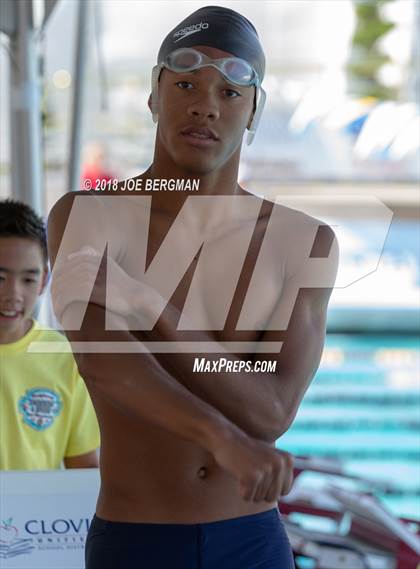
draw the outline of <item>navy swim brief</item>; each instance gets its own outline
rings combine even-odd
[[[278,508],[260,513],[216,522],[193,524],[175,524],[110,522],[94,516],[88,534],[86,545],[86,569],[294,569],[294,562],[290,544]]]

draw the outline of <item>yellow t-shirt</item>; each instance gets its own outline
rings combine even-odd
[[[100,440],[97,419],[87,390],[83,380],[80,376],[68,342],[64,336],[53,330],[43,330],[35,320],[30,331],[18,341],[8,344],[0,344],[0,470],[56,469],[60,467],[63,458],[85,454],[99,447]],[[51,342],[67,353],[39,353],[29,351],[31,342],[46,342]]]

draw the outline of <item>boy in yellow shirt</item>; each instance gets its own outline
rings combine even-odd
[[[66,468],[98,467],[97,449],[99,445],[99,430],[94,410],[83,380],[80,376],[71,351],[59,350],[58,354],[27,351],[33,342],[62,342],[67,346],[67,341],[58,331],[41,329],[40,325],[31,317],[34,307],[45,286],[48,276],[46,236],[43,222],[30,207],[17,201],[0,200],[0,470],[57,469],[63,462]]]

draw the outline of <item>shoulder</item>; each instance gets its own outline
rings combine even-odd
[[[287,261],[287,274],[295,274],[304,264],[307,270],[315,270],[315,265],[310,267],[307,263],[308,260],[325,260],[323,266],[317,264],[316,270],[335,273],[338,261],[338,241],[332,226],[324,220],[313,216],[300,210],[276,203],[273,209],[271,219],[272,226],[271,234],[277,250]],[[302,207],[306,206],[302,202]]]
[[[296,208],[285,205],[280,202],[274,203],[271,218],[278,227],[282,227],[291,233],[292,235],[302,231],[312,231],[321,226],[329,227],[332,232],[332,230],[326,221],[309,214],[305,212],[306,206],[305,202],[302,199],[301,209],[295,209],[300,205],[297,198],[292,200]]]
[[[69,192],[65,194],[55,203],[50,212],[48,218],[48,224],[65,224],[76,206],[81,212],[86,212],[86,214],[90,214],[95,211],[98,213],[104,208],[99,196],[97,194],[89,192],[78,191],[76,192]]]
[[[75,225],[76,229],[85,232],[90,231],[94,226],[95,232],[107,234],[115,227],[119,227],[124,226],[128,222],[132,223],[133,213],[137,213],[136,204],[145,204],[144,196],[132,196],[121,192],[111,193],[104,193],[79,191],[77,192],[70,192],[64,195],[55,203],[50,212],[48,219],[48,227],[63,229],[66,225],[70,218]]]
[[[60,380],[64,382],[69,386],[74,387],[73,383],[78,376],[78,368],[72,350],[71,345],[64,334],[58,331],[40,324],[36,320],[36,335],[34,339],[37,343],[36,353],[44,359],[49,371],[49,376],[54,375],[54,381]],[[55,370],[57,374],[51,374],[51,370]]]
[[[117,226],[114,222],[116,218],[115,211],[108,205],[109,199],[91,192],[71,192],[61,197],[51,210],[48,220],[48,244],[50,257],[54,264],[59,251],[67,253],[78,251],[84,246],[89,245],[99,250],[109,242],[118,246],[121,236]]]
[[[335,233],[330,225],[326,221],[308,214],[303,211],[286,206],[275,202],[270,221],[273,225],[273,233],[290,245],[292,243],[298,243],[311,237],[321,246],[331,245],[332,241],[336,240]]]
[[[45,345],[44,353],[50,355],[54,356],[54,361],[61,360],[65,360],[74,361],[74,359],[71,346],[65,335],[57,330],[45,326],[36,321],[35,325],[36,327],[36,341]]]
[[[37,332],[37,339],[44,341],[52,341],[57,342],[61,341],[65,343],[68,342],[64,334],[50,327],[40,323],[37,319],[35,322],[35,328]]]

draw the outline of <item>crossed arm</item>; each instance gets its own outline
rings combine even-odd
[[[287,430],[293,419],[304,394],[319,364],[325,336],[326,312],[337,264],[337,249],[335,241],[331,255],[331,288],[302,288],[297,297],[288,328],[285,332],[268,331],[261,333],[259,340],[283,342],[281,352],[274,354],[260,354],[253,359],[267,359],[276,360],[276,373],[230,373],[223,372],[212,374],[193,372],[194,354],[185,354],[176,358],[175,370],[172,357],[166,354],[146,355],[147,365],[150,373],[176,382],[179,387],[183,386],[201,402],[208,404],[210,408],[216,410],[249,435],[268,442],[273,442]],[[153,309],[154,303],[153,291],[146,290],[143,284],[134,280],[121,269],[112,258],[108,256],[107,267],[115,272],[114,285],[119,288],[117,294],[110,296],[119,299],[121,305],[114,309],[125,317],[135,314],[140,320],[142,312]],[[71,263],[74,263],[73,271],[83,269],[84,278],[78,290],[65,283],[65,279],[57,277],[61,311],[77,300],[83,286],[92,288],[97,274],[98,266],[91,257],[83,255],[67,264],[67,274],[72,271]],[[179,311],[174,305],[168,305],[154,329],[141,333],[144,340],[174,341],[179,339],[176,328],[180,315]],[[92,320],[95,324],[88,334],[89,338],[98,333],[99,319],[102,325],[105,302],[105,285],[97,281],[91,297],[88,313],[97,315]],[[77,359],[89,376],[101,369],[106,375],[110,363],[98,364],[107,360],[104,356],[94,358],[82,354]],[[57,210],[53,215],[50,243],[51,253],[54,259],[62,236],[53,234],[57,225],[62,228],[57,232],[62,234],[64,217],[59,221],[54,220],[61,217]],[[323,232],[318,247],[325,257],[331,245],[332,230],[330,234]],[[135,355],[124,355],[122,366],[129,375],[130,360],[137,361]],[[285,283],[279,303],[289,294],[288,288],[296,287],[296,283],[291,280]],[[228,354],[221,345],[220,354],[233,362],[242,360],[238,355]],[[195,335],[195,340],[206,341],[212,340],[205,331]],[[137,341],[129,332],[118,332],[122,340]],[[88,242],[95,245],[95,235],[90,235]],[[75,339],[79,333],[70,333],[70,339]],[[111,338],[112,332],[108,332],[106,337]],[[276,318],[277,308],[271,318]],[[84,244],[80,241],[79,248]]]
[[[237,480],[240,494],[244,500],[257,502],[264,501],[271,503],[280,496],[289,492],[293,481],[293,460],[290,454],[273,448],[267,443],[253,439],[214,407],[198,397],[170,375],[151,354],[124,353],[120,354],[111,352],[88,354],[83,352],[74,354],[80,371],[92,393],[107,400],[125,414],[145,420],[177,436],[188,440],[210,452],[219,466]],[[73,351],[77,353],[77,342],[93,341],[106,342],[113,341],[134,342],[134,347],[139,344],[138,340],[126,331],[124,319],[114,313],[111,317],[116,328],[120,325],[120,330],[104,331],[105,310],[101,304],[104,300],[99,292],[99,298],[89,302],[85,313],[85,303],[80,303],[74,294],[65,300],[60,320],[73,347]],[[54,207],[49,220],[49,244],[51,259],[54,266],[73,198],[69,196],[64,198]],[[86,243],[79,234],[69,248],[64,247],[64,256],[75,252]],[[78,319],[80,312],[85,315],[81,329],[73,331],[72,320]],[[52,294],[56,304],[61,302],[57,297],[53,280]],[[89,217],[80,220],[84,227],[89,227]],[[89,238],[90,245],[95,246],[95,237],[92,233]],[[78,271],[79,282],[84,276]]]
[[[221,345],[220,355],[206,354],[208,360],[216,360],[221,356],[234,363],[246,359],[257,361],[272,360],[276,365],[275,372],[247,372],[243,370],[234,373],[222,371],[216,373],[194,372],[194,354],[186,353],[176,359],[176,378],[192,392],[218,409],[227,417],[251,436],[272,443],[288,430],[295,416],[301,401],[319,365],[324,343],[326,323],[326,311],[331,289],[307,289],[299,291],[288,329],[282,332],[268,330],[260,335],[260,341],[282,343],[281,349],[278,353],[237,355],[224,353]],[[176,340],[175,333],[179,311],[171,305],[152,332],[146,332],[145,336],[149,339],[161,338],[167,341]],[[171,360],[163,353],[158,359],[167,369],[171,371]],[[197,340],[204,341],[211,340],[204,331],[197,335]]]

